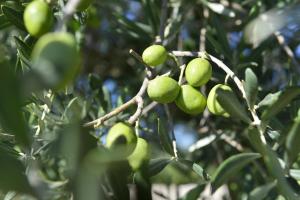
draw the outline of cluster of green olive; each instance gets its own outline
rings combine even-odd
[[[210,112],[216,115],[220,115],[228,117],[229,115],[222,107],[218,101],[216,92],[218,88],[225,90],[232,91],[230,87],[226,85],[220,84],[213,87],[209,94],[207,99],[200,91],[195,88],[205,85],[210,79],[212,75],[212,67],[209,61],[204,58],[195,58],[189,62],[185,70],[185,77],[188,84],[180,85],[173,79],[167,76],[159,76],[150,81],[147,90],[148,96],[153,100],[160,103],[168,103],[175,102],[178,108],[179,108],[186,113],[193,115],[196,115],[202,113],[207,105]],[[164,63],[167,58],[167,51],[163,46],[159,45],[152,45],[144,50],[142,57],[144,62],[148,65],[152,67],[159,65]]]
[[[134,129],[130,124],[123,122],[119,122],[110,128],[106,138],[106,147],[109,149],[117,149],[122,150],[122,156],[127,157],[128,162],[134,172],[138,170],[143,166],[147,164],[150,158],[150,146],[146,140],[140,137],[137,137],[135,133]]]
[[[65,32],[50,32],[53,27],[53,23],[54,19],[51,7],[45,0],[34,0],[26,6],[23,17],[25,26],[29,34],[34,37],[38,38],[31,55],[32,59],[32,74],[35,74],[35,78],[46,87],[56,90],[63,88],[73,80],[80,68],[81,57],[77,48],[77,44],[75,38],[72,34]],[[93,0],[80,0],[76,10],[81,11],[86,9],[91,4]]]

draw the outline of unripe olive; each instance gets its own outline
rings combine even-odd
[[[148,95],[151,99],[160,103],[169,103],[173,101],[174,101],[178,94],[180,89],[180,87],[177,82],[173,79],[169,77],[164,76],[160,76],[150,81],[148,85],[147,91]]]
[[[111,127],[107,135],[106,140],[106,145],[109,149],[114,148],[121,147],[119,148],[124,148],[124,155],[127,156],[131,154],[135,148],[136,147],[137,139],[134,129],[131,125],[123,122],[120,122]]]
[[[212,67],[210,63],[206,59],[202,58],[196,58],[191,61],[188,64],[185,71],[185,77],[188,83],[193,86],[196,87],[202,86],[203,85],[208,82],[212,75]]]
[[[182,86],[178,96],[175,101],[176,105],[183,111],[186,113],[193,115],[195,115],[203,112],[206,106],[206,98],[197,90],[191,86],[189,85],[184,85]]]
[[[148,162],[150,158],[150,147],[147,141],[142,138],[138,138],[136,147],[133,152],[128,158],[128,161],[133,171],[136,171],[141,168],[140,167]]]
[[[38,37],[42,35],[50,30],[53,24],[53,19],[52,12],[50,8],[46,2],[42,0],[35,0],[30,3],[29,3],[24,12],[23,19],[24,17],[24,23],[26,28],[30,35]]]
[[[78,7],[77,5],[77,10],[80,11],[86,10],[94,0],[80,0]]]
[[[224,89],[222,90],[232,91],[232,90],[229,86],[221,84],[218,84],[214,86],[209,93],[207,101],[207,106],[210,112],[216,115],[221,115],[226,117],[230,116],[229,115],[223,108],[219,103],[217,99],[218,94],[217,96],[216,90],[219,88]]]
[[[165,48],[163,46],[159,45],[152,45],[145,49],[142,55],[143,60],[147,65],[152,66],[156,66],[161,64],[164,63],[167,57],[167,52]]]
[[[56,32],[58,33],[49,33],[42,36],[37,42],[34,47],[32,54],[33,63],[32,70],[37,74],[40,81],[46,85],[46,86],[56,90],[64,87],[74,79],[79,69],[80,59],[80,55],[77,49],[76,45],[76,41],[73,35],[68,33]]]

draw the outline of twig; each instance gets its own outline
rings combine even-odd
[[[164,104],[164,108],[168,119],[169,128],[171,129],[171,135],[173,150],[175,158],[176,160],[178,157],[177,151],[176,138],[174,133],[173,124],[173,120],[171,115],[170,112],[169,108],[167,104]]]
[[[142,115],[145,115],[151,110],[158,105],[158,104],[159,103],[154,101],[152,102],[143,109]]]
[[[133,113],[135,114],[131,116],[128,121],[130,124],[134,124],[138,119],[141,115],[143,110],[143,104],[144,102],[142,96],[138,96],[138,94],[136,97],[137,109],[135,113]]]
[[[246,98],[246,93],[244,89],[243,83],[241,81],[234,73],[230,68],[225,65],[222,61],[215,57],[206,53],[207,52],[200,52],[182,51],[172,51],[172,54],[176,55],[174,56],[179,56],[198,57],[207,57],[219,67],[234,81],[241,93],[243,98],[246,99],[247,104],[248,102]],[[251,113],[253,120],[253,125],[255,125],[259,131],[260,132],[260,136],[263,143],[266,144],[266,141],[264,135],[264,130],[261,124],[261,121],[258,116],[255,109],[250,109],[252,108],[248,105],[250,113]]]
[[[289,46],[287,44],[284,37],[280,34],[281,33],[277,31],[277,32],[274,33],[275,36],[278,42],[287,55],[292,61],[292,62],[294,65],[297,73],[300,74],[300,64],[295,57],[294,53],[293,52]]]
[[[125,103],[115,109],[109,113],[105,115],[104,116],[90,122],[84,124],[84,128],[85,127],[95,126],[93,127],[96,128],[103,124],[103,122],[115,116],[125,110],[132,105],[138,103],[139,100],[136,99],[139,99],[145,93],[148,83],[148,78],[145,78],[141,87],[139,91],[136,96],[135,96],[131,99]]]

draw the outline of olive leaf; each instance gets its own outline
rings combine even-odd
[[[255,103],[258,91],[258,81],[256,76],[253,71],[249,68],[247,68],[245,72],[245,81],[243,85],[245,90],[247,102],[251,109],[252,109]]]
[[[296,97],[300,95],[300,88],[298,87],[290,87],[275,96],[275,99],[271,98],[273,99],[272,102],[269,107],[265,109],[261,117],[263,121],[266,121],[277,114],[283,109]]]
[[[295,121],[290,130],[287,136],[285,144],[286,148],[286,151],[289,163],[292,164],[297,159],[298,155],[300,152],[300,144],[299,146],[300,138],[300,116],[298,116],[295,120]]]
[[[172,162],[172,158],[158,158],[156,159],[151,159],[149,163],[149,170],[148,168],[149,172],[149,176],[153,176],[157,174],[163,170],[166,166]]]
[[[231,116],[241,120],[249,124],[251,123],[251,121],[247,114],[244,108],[240,103],[236,96],[235,95],[232,91],[228,91],[221,88],[219,88],[216,90],[217,96],[217,100],[220,104],[230,115]]]
[[[0,101],[0,123],[3,129],[8,132],[15,135],[18,142],[23,145],[29,146],[31,142],[31,138],[29,133],[21,110],[22,100],[20,85],[16,76],[12,71],[12,67],[5,61],[0,62],[0,92],[1,96]]]
[[[195,200],[199,199],[199,197],[201,193],[205,188],[206,185],[204,184],[199,184],[193,188],[183,197],[178,200]]]
[[[160,140],[162,146],[165,151],[171,155],[174,156],[174,152],[172,146],[172,142],[169,136],[169,133],[167,127],[165,125],[167,124],[166,121],[160,118],[157,119],[158,127],[158,133]]]
[[[212,190],[214,191],[222,185],[230,178],[240,170],[251,162],[261,157],[260,154],[256,153],[241,153],[230,157],[223,162],[221,164],[213,175],[212,180]]]
[[[266,198],[268,194],[276,185],[276,181],[270,183],[268,183],[264,185],[258,187],[251,191],[249,196],[249,200],[262,200]]]
[[[10,7],[6,6],[3,6],[2,4],[1,9],[7,20],[9,20],[9,22],[13,24],[18,28],[22,30],[26,30],[26,29],[23,22],[23,13],[20,11],[15,10]]]

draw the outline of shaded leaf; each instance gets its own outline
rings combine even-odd
[[[260,154],[256,153],[239,153],[241,154],[234,155],[227,159],[223,162],[221,164],[217,169],[213,176],[212,180],[212,184],[213,190],[214,191],[226,182],[230,178],[234,175],[240,170],[251,162],[261,157]]]
[[[253,71],[249,68],[247,68],[245,72],[245,80],[244,85],[243,85],[245,90],[246,96],[247,101],[250,107],[250,108],[254,108],[253,107],[255,103],[258,91],[258,81],[256,76]]]
[[[174,154],[172,146],[172,142],[169,136],[169,133],[167,127],[164,126],[168,123],[166,121],[159,118],[158,119],[158,133],[160,140],[162,146],[165,151],[171,155],[175,156],[174,155]]]
[[[241,120],[249,124],[251,123],[251,121],[246,112],[244,108],[239,101],[235,95],[232,91],[227,91],[220,88],[218,88],[216,92],[217,94],[217,100],[220,104],[230,115],[231,116]]]
[[[18,28],[22,30],[26,30],[26,29],[23,22],[23,13],[20,11],[18,11],[6,6],[1,6],[2,11],[5,16],[7,19],[8,20]]]
[[[9,64],[4,61],[0,62],[0,92],[1,96],[0,101],[0,123],[3,129],[7,132],[15,135],[18,142],[26,146],[29,146],[31,142],[30,136],[28,132],[27,127],[24,120],[21,109],[21,103],[22,105],[21,98],[20,90],[18,80],[14,74]]]
[[[149,164],[148,168],[149,166],[149,176],[153,176],[157,174],[165,168],[172,160],[171,158],[156,158],[158,159],[154,159],[150,160]]]
[[[251,191],[249,196],[249,200],[261,200],[265,199],[266,196],[267,198],[268,193],[276,186],[276,182],[270,182],[272,183],[268,183],[264,185],[257,187],[253,190]]]
[[[4,14],[1,14],[0,17],[0,29],[3,29],[11,25],[11,24],[7,19]]]
[[[284,196],[288,199],[295,200],[300,198],[295,194],[295,193],[287,181],[285,175],[284,171],[274,151],[267,145],[262,143],[261,139],[260,138],[259,133],[256,129],[252,129],[249,133],[249,137],[251,134],[251,138],[250,141],[254,147],[258,150],[263,157],[263,159],[268,170],[268,171],[273,178],[277,180],[277,186],[280,194]]]
[[[199,199],[200,194],[202,193],[205,188],[206,185],[204,184],[198,184],[198,185],[189,191],[188,192],[183,198],[180,198],[180,200],[195,200]]]
[[[287,136],[285,144],[288,158],[289,164],[293,164],[294,160],[295,162],[297,158],[299,153],[300,153],[300,144],[299,146],[300,140],[300,116],[298,116],[295,120],[295,121],[290,130]]]
[[[0,169],[0,190],[8,192],[6,191],[14,190],[23,193],[31,194],[34,195],[33,189],[31,187],[26,176],[25,175],[25,167],[21,162],[20,160],[17,160],[17,158],[8,154],[4,151],[0,151],[0,164],[1,162]]]

